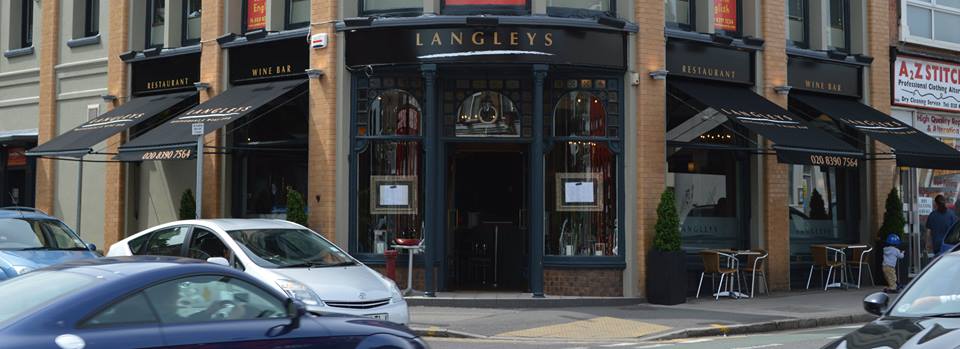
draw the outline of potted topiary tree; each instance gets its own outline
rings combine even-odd
[[[302,195],[291,187],[287,187],[287,220],[304,226],[307,226],[307,218],[304,199]]]
[[[685,303],[687,294],[687,284],[685,254],[681,248],[680,222],[675,205],[675,197],[672,189],[669,188],[662,193],[657,210],[657,220],[655,226],[655,235],[652,250],[647,253],[647,277],[646,281],[647,301],[653,304],[673,305]]]
[[[178,213],[178,218],[182,220],[196,219],[196,214],[195,197],[190,189],[186,189],[181,196],[179,212]]]

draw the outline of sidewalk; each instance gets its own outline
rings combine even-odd
[[[674,306],[662,306],[646,304],[549,308],[458,308],[423,306],[411,306],[411,327],[423,335],[482,338],[574,338],[578,339],[615,338],[628,338],[654,340],[764,332],[864,322],[875,318],[862,310],[862,299],[870,293],[878,292],[880,288],[778,293],[753,299],[691,299],[685,304]]]

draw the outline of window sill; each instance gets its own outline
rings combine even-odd
[[[29,47],[17,49],[8,50],[3,53],[4,57],[8,58],[12,58],[30,55],[34,53],[34,46],[29,46]]]
[[[100,34],[95,34],[97,35],[92,36],[74,39],[67,41],[67,47],[74,48],[99,44],[101,42],[101,38]]]

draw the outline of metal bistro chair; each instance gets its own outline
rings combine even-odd
[[[862,279],[863,269],[866,268],[869,277],[872,285],[876,286],[870,265],[866,260],[867,256],[873,251],[873,247],[871,246],[865,249],[851,249],[852,252],[850,258],[848,258],[848,268],[852,271],[856,268],[857,276],[857,288],[860,288]]]
[[[843,261],[829,258],[829,252],[842,253],[842,251],[821,245],[814,245],[810,247],[812,255],[813,261],[809,272],[807,285],[806,289],[809,289],[812,278],[812,275],[815,268],[820,269],[821,276],[820,278],[823,282],[824,290],[827,290],[830,283],[831,276],[837,276],[833,273],[834,269],[843,269],[844,265]],[[827,280],[823,281],[823,269],[828,269]]]
[[[750,297],[753,298],[758,275],[760,278],[760,288],[764,294],[769,294],[769,290],[766,276],[764,270],[764,265],[769,255],[768,251],[758,249],[759,255],[751,255],[749,256],[745,267],[740,269],[740,277],[743,278],[743,273],[747,273],[751,274],[750,293]]]
[[[736,277],[739,262],[735,256],[717,251],[701,251],[700,255],[703,261],[704,266],[704,270],[701,275],[696,296],[698,299],[702,287],[704,276],[709,273],[711,276],[712,285],[714,285],[715,275],[720,274],[720,286],[717,288],[715,300],[719,300],[720,294],[724,287],[724,279],[728,282],[730,290],[732,289],[733,281]],[[728,264],[733,268],[725,268],[721,263],[721,255],[727,258]],[[740,283],[737,279],[737,290],[740,291]]]

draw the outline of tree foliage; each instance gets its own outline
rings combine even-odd
[[[903,213],[903,203],[895,187],[890,190],[887,196],[885,204],[885,211],[883,217],[883,222],[877,236],[883,238],[892,233],[896,233],[902,238],[904,234],[904,227],[906,223],[906,220]]]
[[[181,196],[180,205],[178,216],[180,220],[187,220],[196,218],[196,213],[195,198],[193,193],[190,189],[186,189]]]
[[[287,220],[304,226],[307,226],[307,216],[305,208],[305,202],[302,195],[291,187],[287,187]]]
[[[679,217],[676,209],[674,191],[668,187],[661,195],[660,201],[657,210],[657,219],[655,229],[654,248],[659,251],[664,252],[673,252],[681,250],[681,241]]]
[[[827,213],[824,200],[822,196],[816,188],[811,194],[810,203],[810,219],[828,219],[829,217]]]

